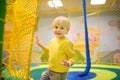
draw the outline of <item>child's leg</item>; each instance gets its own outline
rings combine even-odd
[[[61,73],[61,80],[68,80],[66,79],[67,77],[67,73]]]
[[[47,70],[43,76],[42,76],[40,80],[50,80],[49,75],[49,70]]]
[[[50,80],[66,80],[66,77],[67,73],[65,72],[66,73],[61,73],[50,71]]]

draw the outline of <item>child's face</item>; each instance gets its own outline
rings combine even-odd
[[[52,28],[55,36],[60,39],[64,37],[65,35],[66,33],[67,35],[67,31],[68,32],[66,28],[62,26],[56,26]]]

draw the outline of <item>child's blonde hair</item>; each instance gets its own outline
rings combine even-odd
[[[67,17],[62,16],[58,16],[60,17],[55,18],[52,23],[52,28],[56,27],[57,26],[61,26],[65,28],[65,30],[66,28],[68,32],[70,28],[70,22]]]

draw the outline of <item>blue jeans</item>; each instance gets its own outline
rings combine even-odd
[[[56,72],[49,70],[47,70],[43,76],[42,76],[40,80],[66,80],[67,72],[62,73]]]

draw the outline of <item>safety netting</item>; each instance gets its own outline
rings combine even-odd
[[[30,77],[29,68],[30,70],[30,64],[31,52],[33,41],[34,32],[36,28],[37,20],[37,16],[38,4],[39,0],[17,0],[15,1],[10,1],[12,2],[8,5],[7,12],[7,17],[8,22],[11,22],[12,26],[11,31],[9,45],[10,45],[10,49],[8,57],[8,63],[7,67],[8,73],[8,78],[11,80],[19,80],[17,79],[24,80],[28,80]]]

